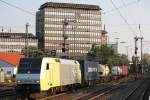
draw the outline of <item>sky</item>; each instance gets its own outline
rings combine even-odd
[[[28,21],[30,23],[29,32],[31,32],[35,34],[35,14],[38,9],[43,3],[48,2],[58,2],[75,3],[88,4],[99,5],[102,10],[102,25],[103,27],[105,23],[106,30],[108,31],[109,41],[112,42],[116,42],[115,38],[119,38],[119,42],[127,42],[125,43],[119,43],[119,48],[118,48],[120,53],[127,54],[127,51],[125,46],[129,46],[128,50],[129,52],[129,57],[131,57],[134,53],[134,37],[137,36],[141,37],[142,35],[144,38],[143,43],[144,47],[142,51],[150,53],[150,39],[149,41],[150,33],[150,5],[150,0],[113,0],[113,4],[110,0],[2,0],[16,6],[24,9],[32,13],[32,14],[27,13],[10,6],[4,3],[0,0],[0,14],[1,12],[0,21],[0,32],[2,26],[4,27],[4,31],[7,32],[10,28],[11,27],[12,32],[25,32],[25,25]],[[140,50],[140,42],[140,41],[138,41],[138,46]],[[138,55],[140,55],[140,51],[139,49],[138,51]],[[139,29],[139,23],[140,25],[140,32]],[[117,7],[117,9],[114,8]]]

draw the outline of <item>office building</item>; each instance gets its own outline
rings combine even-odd
[[[38,42],[37,37],[30,33],[26,34],[27,33],[2,33],[4,32],[0,33],[0,52],[21,52],[23,48],[24,50],[25,46],[31,46],[38,47]]]
[[[101,43],[101,26],[102,28],[101,21],[101,9],[99,6],[95,5],[78,4],[62,3],[48,2],[40,6],[39,11],[37,11],[36,16],[36,34],[38,38],[38,45],[40,49],[46,52],[48,52],[52,50],[56,50],[57,54],[58,55],[62,56],[64,52],[63,53],[61,49],[65,47],[65,51],[66,55],[71,56],[82,56],[87,54],[90,50],[92,46],[92,44],[100,45]]]

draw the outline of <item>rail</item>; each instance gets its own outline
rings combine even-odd
[[[106,87],[102,89],[95,90],[94,92],[90,92],[90,93],[84,95],[74,99],[72,100],[88,100],[86,99],[90,100],[94,100],[94,99],[102,96],[114,90],[119,88],[120,86],[118,82],[117,84],[115,84],[112,86]]]
[[[8,90],[1,90],[0,93],[0,98],[7,97],[7,96],[11,96],[15,95],[15,90],[11,89],[6,89]]]
[[[147,88],[147,85],[148,87],[149,82],[146,82],[150,80],[146,79],[144,80],[130,92],[129,93],[127,96],[125,96],[123,100],[127,100],[131,99],[134,94],[136,94],[137,91],[138,93],[138,89],[143,90],[144,90],[141,95],[140,94],[138,99],[141,100],[143,99],[145,92],[146,94],[146,89],[142,88],[144,87],[141,87],[146,85]],[[144,83],[148,83],[148,84],[146,84]],[[143,85],[143,84],[144,84],[145,85]]]

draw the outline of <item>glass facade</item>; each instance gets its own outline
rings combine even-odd
[[[56,50],[61,57],[62,53],[61,51],[62,49],[62,44],[64,43],[64,39],[63,34],[67,35],[68,38],[65,41],[67,45],[65,46],[70,50],[66,51],[67,53],[68,54],[72,56],[82,56],[86,54],[91,48],[93,43],[94,44],[100,45],[101,41],[101,12],[99,6],[97,10],[97,6],[85,7],[89,5],[83,5],[83,7],[82,9],[82,5],[79,4],[78,7],[74,7],[74,8],[71,6],[77,6],[73,4],[65,4],[65,5],[57,3],[53,5],[52,6],[56,6],[58,7],[52,7],[51,8],[51,3],[49,3],[49,6],[43,7],[37,12],[37,25],[39,22],[38,28],[41,24],[41,28],[40,29],[36,28],[37,32],[36,34],[44,34],[43,37],[43,47],[45,51]],[[44,21],[40,23],[39,20],[43,20]],[[61,7],[59,7],[56,5],[61,5]],[[40,45],[42,42],[38,44]],[[41,31],[41,32],[38,31],[42,30]],[[39,14],[40,11],[40,16]]]

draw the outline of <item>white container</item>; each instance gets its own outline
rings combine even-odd
[[[122,71],[120,67],[118,66],[113,66],[112,69],[112,75],[117,76],[121,75]]]
[[[99,64],[98,72],[99,72],[100,77],[107,77],[109,75],[110,71],[109,67],[107,65],[103,65]]]

